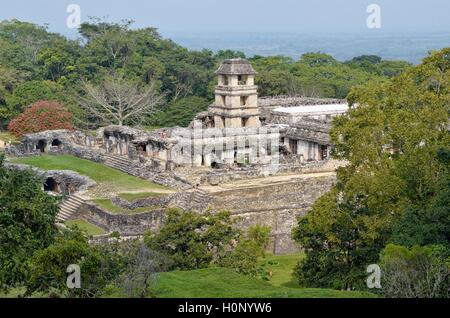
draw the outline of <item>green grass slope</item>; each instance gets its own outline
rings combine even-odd
[[[65,222],[66,227],[67,226],[76,226],[81,230],[85,232],[90,236],[106,234],[106,231],[99,227],[84,220],[78,219],[80,220],[70,220]]]
[[[326,289],[276,286],[267,281],[258,278],[241,275],[230,269],[220,268],[209,268],[200,270],[186,271],[176,271],[159,274],[154,293],[156,297],[167,298],[200,298],[204,297],[211,298],[363,298],[376,297],[372,294],[363,292],[341,291]]]
[[[63,155],[58,156],[48,155],[44,155],[42,156],[21,158],[13,160],[14,162],[31,165],[44,170],[71,170],[83,175],[88,176],[99,184],[106,184],[122,191],[151,190],[155,191],[167,188],[158,184],[132,176],[101,164],[78,158],[73,156]]]

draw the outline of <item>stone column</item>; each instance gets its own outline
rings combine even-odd
[[[309,158],[309,143],[305,141],[301,140],[298,140],[297,143],[297,155],[302,155],[304,160],[308,160]]]
[[[204,153],[203,158],[204,156],[204,166],[209,167],[211,167],[212,162],[211,157],[211,153]]]
[[[193,157],[193,166],[196,167],[201,167],[202,165],[202,157],[201,153],[195,153]]]

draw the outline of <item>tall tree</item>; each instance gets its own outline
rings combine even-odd
[[[317,201],[308,215],[300,219],[293,236],[305,247],[307,256],[299,265],[297,273],[301,284],[324,287],[351,288],[363,286],[366,266],[377,260],[380,252],[391,237],[393,227],[410,208],[423,213],[433,208],[448,187],[448,163],[440,158],[439,149],[448,149],[450,142],[448,127],[450,107],[450,48],[430,54],[421,65],[410,69],[386,83],[370,83],[352,90],[348,98],[352,106],[348,114],[336,118],[331,134],[334,145],[334,157],[349,163],[338,171],[338,181],[331,191]],[[436,229],[436,237],[442,237],[441,229]]]
[[[58,210],[57,199],[45,193],[42,189],[42,181],[30,171],[19,171],[6,168],[3,163],[3,159],[0,155],[0,288],[6,290],[23,282],[27,274],[27,261],[34,251],[45,248],[52,243],[56,234],[55,219]]]
[[[157,107],[161,105],[164,99],[164,94],[158,93],[154,83],[147,85],[140,85],[127,80],[123,76],[116,73],[106,75],[98,84],[83,81],[84,96],[80,96],[79,100],[80,106],[103,124],[115,124],[119,125],[130,124],[137,124],[156,111]]]

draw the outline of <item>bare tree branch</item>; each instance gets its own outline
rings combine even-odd
[[[163,104],[165,95],[158,93],[154,83],[149,84],[144,87],[136,85],[132,82],[128,81],[122,76],[113,73],[104,77],[101,83],[95,84],[82,81],[84,96],[79,96],[79,104],[84,109],[92,116],[99,119],[105,124],[110,124],[123,125],[127,123],[137,123],[141,122],[143,118],[155,112],[157,108]]]

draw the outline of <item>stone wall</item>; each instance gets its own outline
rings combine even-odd
[[[298,216],[305,215],[316,199],[328,191],[331,187],[335,180],[335,175],[326,177],[300,178],[292,182],[258,187],[234,189],[211,194],[212,200],[210,207],[216,211],[230,211],[234,217],[238,217],[238,226],[242,228],[247,228],[252,225],[257,224],[270,226],[272,230],[271,234],[272,242],[271,250],[277,254],[292,252],[298,249],[291,237],[292,228],[296,225]]]
[[[93,203],[84,203],[73,218],[82,218],[104,229],[110,233],[116,231],[123,236],[138,236],[143,234],[147,231],[157,231],[165,220],[165,209],[172,207],[202,213],[208,210],[213,212],[224,211],[230,211],[233,217],[237,219],[237,226],[244,230],[254,224],[267,225],[271,227],[271,242],[270,249],[273,253],[282,254],[297,251],[299,248],[291,238],[291,233],[297,222],[297,217],[305,215],[316,199],[330,189],[335,180],[335,175],[320,177],[299,177],[292,181],[284,183],[233,189],[219,192],[207,193],[197,190],[185,191],[158,198],[151,198],[130,202],[116,198],[114,201],[117,205],[132,209],[148,206],[152,208],[159,204],[159,208],[148,212],[132,214],[116,214],[105,211]]]
[[[99,207],[92,203],[86,202],[78,210],[76,215],[72,216],[73,219],[80,218],[87,220],[87,221],[100,227],[109,232],[118,232],[123,236],[137,236],[142,234],[149,230],[154,231],[158,229],[164,220],[165,213],[164,209],[160,209],[147,212],[132,214],[116,214],[105,211]]]
[[[171,196],[162,196],[158,197],[153,197],[142,199],[138,199],[131,202],[130,202],[119,197],[114,197],[114,198],[110,200],[116,205],[125,209],[132,210],[144,207],[158,207],[163,208],[167,207],[171,198]]]
[[[335,171],[340,166],[346,164],[342,161],[330,160],[319,161],[315,162],[301,163],[294,161],[297,157],[293,157],[291,161],[280,165],[276,167],[268,165],[267,170],[260,166],[252,166],[230,169],[219,169],[213,170],[201,176],[199,181],[201,185],[217,185],[223,183],[241,180],[265,177],[272,175],[308,174],[310,173],[331,172]],[[288,159],[286,156],[285,161]]]
[[[32,170],[38,176],[42,179],[43,185],[49,178],[53,179],[56,184],[57,192],[63,195],[69,195],[79,191],[83,191],[88,189],[96,185],[96,182],[88,177],[79,174],[73,171],[67,170],[50,170],[46,171],[27,165],[22,164],[6,163],[5,166],[11,169],[22,170]]]

